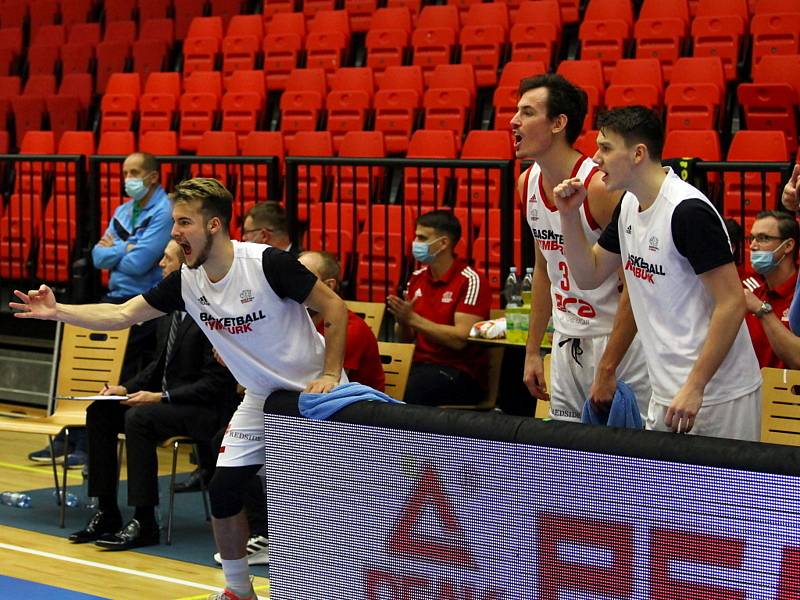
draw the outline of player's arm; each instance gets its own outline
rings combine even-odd
[[[597,244],[590,244],[584,233],[580,215],[580,206],[586,199],[587,191],[580,179],[574,178],[565,181],[555,187],[553,192],[554,200],[559,211],[564,239],[564,252],[573,278],[579,287],[586,290],[597,288],[620,266],[620,255],[610,252]]]
[[[596,408],[609,407],[616,390],[616,371],[637,333],[637,329],[630,302],[627,286],[625,286],[620,296],[617,312],[615,316],[612,330],[605,349],[597,365],[595,376],[590,391],[590,398]],[[620,271],[620,280],[624,279]]]
[[[782,193],[782,203],[785,208],[792,211],[796,211],[800,210],[800,198],[798,198],[798,181],[800,178],[800,164],[795,164],[794,168],[789,180],[785,186]]]
[[[53,291],[43,283],[38,290],[30,290],[27,294],[15,289],[14,294],[21,301],[9,303],[10,307],[18,312],[14,313],[16,318],[30,318],[59,321],[86,328],[104,330],[115,330],[124,329],[137,323],[150,320],[165,314],[148,303],[141,294],[121,305],[101,303],[97,304],[75,305],[57,303]]]
[[[549,396],[546,383],[542,358],[540,349],[542,340],[552,313],[551,282],[548,275],[546,261],[537,243],[535,243],[535,256],[529,325],[529,333],[526,345],[523,380],[531,395],[537,398],[547,400]]]
[[[346,305],[340,297],[321,281],[317,280],[304,304],[321,315],[324,323],[325,349],[324,371],[322,377],[308,384],[306,391],[313,393],[327,392],[338,384],[341,376],[347,333],[348,314]]]
[[[676,431],[690,431],[701,405],[705,388],[729,352],[738,333],[746,312],[743,291],[733,262],[720,266],[700,275],[701,281],[711,297],[714,307],[712,311],[707,337],[701,348],[698,358],[688,376],[686,381],[673,400],[667,412],[665,422]],[[683,419],[684,427],[678,424]]]
[[[429,340],[454,350],[462,350],[468,342],[469,333],[473,325],[483,319],[479,315],[460,312],[454,313],[454,323],[450,325],[436,323],[418,314],[412,309],[406,318],[408,326],[419,333],[426,336]]]
[[[800,338],[783,325],[779,316],[773,311],[760,318],[761,325],[772,349],[781,361],[785,363],[790,369],[800,369]],[[748,311],[755,313],[761,308],[762,301],[745,287],[744,291],[746,307]]]

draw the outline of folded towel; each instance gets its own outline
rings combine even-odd
[[[339,385],[326,393],[302,393],[299,397],[299,410],[302,415],[309,418],[320,420],[325,420],[341,409],[355,402],[364,401],[373,401],[395,403],[401,402],[369,386],[354,382]]]
[[[612,427],[642,429],[643,425],[636,398],[632,389],[623,381],[617,379],[617,388],[614,395],[609,414],[600,414],[588,398],[583,406],[582,420],[583,424],[598,425],[604,425]]]

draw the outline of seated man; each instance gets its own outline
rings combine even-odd
[[[467,341],[472,324],[488,318],[491,299],[489,287],[478,273],[453,253],[461,235],[460,223],[450,210],[435,210],[419,216],[416,225],[416,236],[413,245],[413,256],[424,266],[413,273],[408,283],[404,299],[390,294],[387,299],[387,307],[397,320],[400,341],[415,341],[416,347],[405,395],[405,402],[424,405],[476,404],[483,401],[487,387],[488,358],[484,349]]]
[[[159,357],[122,386],[107,387],[102,392],[107,395],[128,395],[128,401],[95,401],[87,410],[87,430],[89,442],[89,495],[98,497],[99,509],[84,529],[70,535],[69,540],[77,543],[94,542],[101,547],[114,550],[125,550],[159,543],[159,533],[154,508],[158,504],[157,445],[172,436],[187,435],[208,443],[198,444],[200,464],[213,468],[216,455],[210,444],[211,438],[223,423],[227,422],[236,407],[235,381],[227,369],[214,360],[209,342],[193,319],[182,318],[180,311],[159,323]],[[123,527],[117,500],[117,434],[125,432],[128,470],[128,504],[135,507],[134,517]],[[183,256],[180,246],[171,240],[160,263],[164,277],[181,268]]]
[[[748,311],[746,321],[760,367],[793,368],[800,366],[800,338],[789,330],[789,307],[792,301],[798,276],[797,266],[798,248],[800,241],[800,229],[794,216],[782,211],[765,211],[757,214],[749,235],[750,255],[750,265],[755,273],[743,280],[745,299]]]
[[[286,212],[280,203],[271,201],[254,204],[244,218],[242,234],[242,241],[265,244],[281,249],[296,255],[298,248],[292,246]]]
[[[345,348],[344,367],[350,381],[364,384],[384,392],[385,378],[376,337],[366,322],[353,312],[348,310],[347,340]],[[340,283],[340,266],[338,260],[329,252],[305,251],[299,257],[299,261],[337,294]],[[324,325],[320,314],[310,311],[313,320],[319,332],[324,334]]]

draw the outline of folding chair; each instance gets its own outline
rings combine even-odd
[[[763,386],[762,410],[761,419],[761,442],[796,446],[800,446],[800,371],[795,370],[771,368],[762,368]]]
[[[363,319],[369,326],[376,338],[378,337],[382,324],[386,306],[384,302],[366,302],[347,300],[346,302],[347,308]]]
[[[408,343],[379,342],[378,346],[385,377],[385,393],[395,399],[402,400],[404,396],[415,347],[414,344]]]
[[[70,429],[85,426],[86,418],[85,411],[91,401],[74,400],[72,396],[96,395],[104,386],[117,384],[122,366],[130,330],[110,331],[96,331],[59,323],[57,327],[56,346],[59,350],[57,376],[51,385],[51,394],[47,417],[10,417],[0,418],[0,431],[48,435],[56,495],[60,505],[60,527],[64,528],[65,514],[65,503],[60,500],[66,493],[68,461],[64,459],[62,483],[59,487],[53,439],[63,428],[65,432],[64,448],[68,448]]]

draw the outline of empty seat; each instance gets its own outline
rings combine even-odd
[[[776,173],[764,174],[746,171],[743,182],[740,173],[726,173],[724,177],[724,211],[727,216],[739,216],[744,214],[753,214],[759,211],[776,209],[778,202],[778,188],[781,183],[780,175]],[[776,131],[752,131],[740,130],[734,136],[727,157],[727,161],[745,161],[786,162],[789,158],[784,133]]]
[[[754,70],[764,56],[791,55],[800,53],[800,6],[796,6],[793,12],[758,14],[754,16],[750,26],[753,39],[752,48],[752,67]]]
[[[152,131],[164,131],[172,129],[175,124],[175,112],[178,106],[181,90],[180,73],[170,72],[172,73],[151,73],[147,79],[144,92],[140,98],[139,104],[140,116],[139,127],[140,135]]]
[[[309,216],[307,247],[312,250],[329,252],[337,256],[346,270],[350,257],[355,251],[355,241],[360,231],[357,213],[352,204],[328,203],[311,205]]]
[[[334,199],[340,202],[355,202],[363,205],[370,203],[377,198],[384,181],[384,168],[377,166],[342,166],[334,168],[333,177]],[[385,157],[384,135],[377,131],[349,131],[343,136],[339,152],[339,157],[359,157],[380,158]]]
[[[725,97],[725,77],[722,62],[719,57],[686,57],[678,60],[674,65],[671,82],[665,92],[665,101],[667,109],[666,131],[679,130],[705,130],[719,127],[724,119]]]
[[[299,54],[304,47],[306,33],[305,22],[302,13],[282,12],[274,15],[263,41],[264,67],[268,89],[273,90],[280,90],[285,89],[289,74],[297,67]]]
[[[700,0],[697,9],[697,14],[691,24],[691,33],[693,40],[693,56],[718,56],[722,59],[726,77],[729,81],[736,78],[736,72],[740,61],[741,41],[747,30],[748,20],[748,12],[746,0]]]
[[[192,22],[195,18],[203,15],[206,2],[205,0],[174,0],[175,28],[175,32],[176,40],[183,40],[186,38]],[[223,36],[220,31],[220,38]]]
[[[405,203],[409,205],[417,204],[428,207],[438,207],[443,205],[446,196],[448,183],[453,171],[448,167],[421,167],[409,166],[404,168],[404,195]],[[407,154],[408,159],[417,158],[452,159],[457,158],[455,137],[451,130],[418,130],[412,135]]]
[[[130,44],[126,41],[104,41],[96,46],[97,67],[96,84],[96,89],[98,93],[105,93],[107,83],[112,74],[126,71],[130,56]]]
[[[540,61],[549,67],[552,63],[560,47],[562,28],[561,13],[559,5],[555,0],[524,1],[514,17],[510,33],[511,53],[511,61],[520,62]]]
[[[410,10],[406,7],[379,8],[373,15],[369,29],[366,35],[365,45],[367,53],[366,65],[372,68],[378,80],[387,67],[402,65],[406,54],[412,27],[412,19]]]
[[[197,148],[197,156],[213,157],[211,156],[229,157],[238,155],[238,141],[235,132],[207,131],[200,138]],[[232,165],[226,162],[218,162],[216,163],[198,163],[191,165],[190,169],[193,177],[208,177],[217,179],[230,190],[236,190],[237,174],[238,165]]]
[[[653,58],[639,58],[635,59],[623,59],[617,62],[614,72],[611,78],[611,84],[606,91],[605,98],[605,104],[610,109],[624,106],[643,105],[657,111],[661,111],[663,92],[663,82],[660,62]]]
[[[242,177],[240,181],[239,195],[244,204],[244,210],[248,209],[250,205],[270,199],[280,198],[280,188],[281,176],[285,170],[284,158],[285,152],[283,135],[279,132],[254,131],[247,135],[240,144],[241,156],[274,156],[278,158],[277,168],[278,172],[274,174],[274,178],[270,178],[270,173],[266,165],[262,163],[251,165],[246,164],[242,166]]]
[[[461,49],[461,63],[470,64],[474,67],[476,84],[480,87],[493,86],[497,84],[497,73],[505,46],[508,40],[509,21],[508,10],[504,3],[495,3],[491,4],[473,4],[466,13],[459,38]]]
[[[472,116],[476,94],[476,83],[474,70],[472,65],[439,65],[434,69],[429,89],[425,93],[423,99],[423,106],[425,110],[424,129],[447,129],[454,132],[457,145],[460,149],[463,133]]]
[[[426,84],[430,85],[433,69],[437,64],[450,64],[454,47],[460,31],[460,20],[458,9],[454,6],[429,6],[423,8],[416,26],[412,33],[413,64],[422,67]]]
[[[688,34],[689,12],[687,0],[645,0],[640,11],[639,17],[634,26],[634,37],[636,41],[636,58],[655,58],[661,62],[665,80],[670,80],[672,65],[682,55]]]
[[[262,45],[264,35],[262,18],[258,15],[237,15],[231,19],[227,34],[222,43],[223,66],[222,67],[223,73],[227,76],[237,70],[250,70],[255,68],[257,57]]]
[[[581,45],[580,58],[584,60],[591,59],[598,60],[602,63],[605,81],[610,81],[616,61],[624,58],[631,35],[633,20],[633,8],[630,0],[590,0],[579,30],[579,38]]]
[[[308,34],[306,38],[306,65],[310,68],[319,68],[324,70],[330,79],[334,71],[344,64],[345,56],[350,43],[350,30],[347,12],[340,10],[323,10],[316,13],[309,25]]]
[[[297,181],[298,217],[302,220],[307,218],[309,204],[320,202],[330,184],[330,170],[319,165],[299,165],[297,169]],[[287,156],[333,156],[333,144],[330,132],[324,131],[300,131],[287,141]]]
[[[371,68],[367,67],[341,68],[333,75],[331,89],[326,98],[327,116],[327,128],[332,134],[335,152],[338,153],[341,142],[346,133],[350,131],[360,131],[364,129],[368,112],[371,108],[374,94],[374,80]]]
[[[318,122],[327,94],[327,86],[325,73],[323,69],[316,68],[294,69],[289,76],[286,85],[286,89],[283,93],[280,100],[281,119],[280,128],[288,143],[294,134],[300,131],[313,131],[317,129]]]
[[[500,170],[496,168],[491,169],[471,168],[471,169],[456,169],[457,187],[456,205],[464,207],[499,207],[501,193]],[[513,160],[514,154],[510,131],[491,131],[471,130],[466,138],[460,157],[465,160],[474,159]]]
[[[385,136],[386,149],[388,153],[401,153],[406,151],[408,147],[409,137],[416,125],[417,113],[421,106],[423,87],[423,76],[421,66],[393,66],[386,69],[383,80],[374,100],[375,110],[375,130],[383,132]]]

